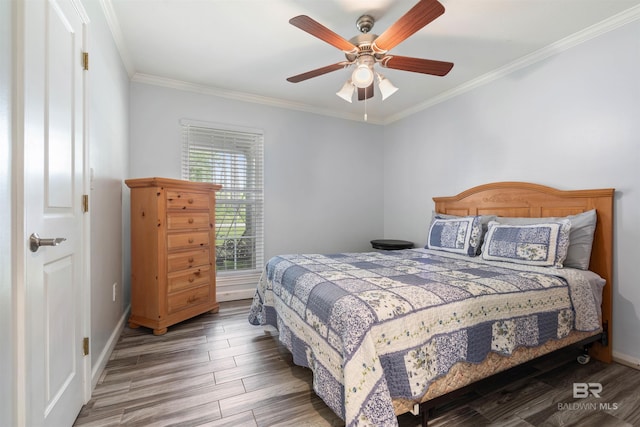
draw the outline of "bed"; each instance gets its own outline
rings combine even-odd
[[[249,316],[250,323],[277,327],[280,341],[292,352],[294,363],[312,369],[314,390],[349,426],[397,424],[396,416],[409,411],[421,412],[426,426],[428,410],[435,402],[482,379],[558,349],[578,343],[588,345],[590,356],[609,363],[611,359],[613,189],[565,191],[530,183],[502,182],[478,186],[451,197],[436,197],[434,217],[425,229],[426,248],[361,253],[280,255],[269,260],[257,288]]]

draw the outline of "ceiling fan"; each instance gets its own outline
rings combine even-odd
[[[374,65],[378,63],[381,67],[439,76],[444,76],[451,70],[454,64],[450,62],[431,60],[388,54],[390,50],[444,13],[445,7],[437,0],[420,0],[416,5],[381,34],[377,35],[370,33],[375,21],[371,15],[364,15],[357,19],[356,25],[361,34],[347,40],[306,15],[297,16],[289,20],[291,24],[345,52],[346,60],[287,78],[289,82],[296,83],[334,71],[356,65],[352,75],[337,95],[349,102],[356,88],[360,102],[374,96],[374,81],[377,76],[383,101],[397,90],[390,81],[374,70]]]

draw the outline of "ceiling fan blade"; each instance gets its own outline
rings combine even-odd
[[[415,6],[393,24],[378,37],[375,40],[372,44],[372,49],[377,53],[385,53],[431,22],[444,13],[445,9],[443,5],[437,0],[420,0]]]
[[[348,62],[344,61],[334,64],[330,65],[313,70],[300,74],[287,78],[287,81],[294,83],[296,83],[315,77],[334,71],[345,68],[351,64]]]
[[[384,67],[394,69],[420,73],[441,76],[446,75],[452,68],[454,64],[450,62],[439,61],[394,55],[387,55],[380,60],[380,64]]]
[[[314,36],[339,49],[347,53],[357,53],[358,49],[355,45],[321,24],[306,15],[301,15],[290,19],[289,23]]]
[[[371,85],[365,88],[357,88],[358,96],[358,100],[361,101],[371,98],[374,96],[374,84],[372,83]]]

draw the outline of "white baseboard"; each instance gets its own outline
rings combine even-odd
[[[92,367],[92,380],[91,390],[93,391],[115,347],[123,329],[129,314],[130,308],[130,304],[124,311],[119,321],[113,331],[103,350]]]
[[[119,321],[113,331],[103,350],[92,367],[91,391],[95,388],[106,365],[113,351],[128,318],[130,309],[130,304],[125,310]],[[245,289],[229,289],[227,290],[218,288],[217,297],[217,301],[232,301],[236,300],[249,299],[253,298],[255,291],[255,284]]]
[[[101,353],[92,368],[91,391],[95,388],[105,367],[108,362],[128,318],[130,309],[130,304],[125,310]],[[255,291],[255,284],[249,288],[243,289],[236,289],[222,290],[218,289],[217,296],[217,301],[230,301],[253,298]]]
[[[616,351],[612,351],[612,359],[616,362],[626,366],[640,370],[640,359],[638,359]]]
[[[246,299],[253,299],[255,292],[255,285],[250,289],[222,290],[218,289],[216,294],[217,302],[228,301],[232,301]]]
[[[236,272],[229,274],[221,273],[217,275],[216,282],[216,298],[218,302],[227,301],[232,301],[236,300],[249,299],[253,298],[258,283],[262,273],[261,271],[250,271],[245,273],[240,273]]]

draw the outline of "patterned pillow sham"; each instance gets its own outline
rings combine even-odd
[[[471,256],[476,256],[480,247],[482,235],[482,225],[478,216],[445,219],[434,217],[429,229],[427,244],[424,248],[446,251]]]
[[[495,215],[478,215],[481,226],[482,227],[481,232],[480,240],[477,246],[476,255],[480,254],[484,237],[488,229],[488,223],[491,221],[496,221],[498,217]],[[434,211],[432,213],[432,218],[449,219],[453,219],[464,218],[465,216],[454,215],[448,214],[438,213]]]
[[[564,219],[570,219],[571,225],[569,240],[569,246],[567,250],[567,256],[562,266],[586,270],[589,268],[592,247],[597,219],[597,211],[594,209],[588,211],[564,217],[519,218],[513,217],[494,217],[495,220],[502,224],[519,225],[558,221]]]
[[[511,225],[501,224],[495,221],[489,222],[488,229],[482,248],[482,258],[487,260],[512,262],[513,263],[540,266],[550,266],[561,268],[566,257],[569,244],[569,236],[571,223],[567,218],[559,221],[524,225]]]
[[[482,225],[483,233],[487,233],[486,232],[488,228],[488,223],[491,221],[495,221],[498,219],[497,215],[478,215],[481,225]],[[432,213],[432,218],[453,219],[464,218],[465,216],[454,215],[448,214],[438,213],[434,211]]]

